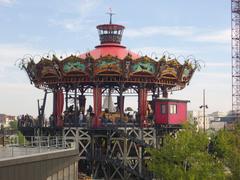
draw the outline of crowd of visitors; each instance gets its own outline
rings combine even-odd
[[[18,127],[34,127],[36,125],[37,121],[30,115],[26,114],[27,115],[21,115],[17,117],[18,125]]]
[[[67,108],[63,113],[60,120],[63,121],[64,126],[75,127],[83,126],[92,127],[94,119],[95,119],[95,114],[93,113],[93,109],[91,105],[90,104],[85,114],[83,109],[79,109],[81,110],[75,110],[73,105]],[[126,123],[135,125],[139,124],[139,114],[135,111],[125,112],[120,118],[120,114],[121,113],[117,112],[112,113],[106,108],[101,114],[99,120],[100,125],[102,126],[115,125],[121,126],[122,125],[126,125]],[[18,116],[18,127],[36,127],[41,125],[41,127],[56,127],[57,118],[59,121],[59,117],[54,116],[54,114],[51,114],[48,119],[43,119],[43,123],[39,123],[39,122],[38,118],[34,119],[31,115],[25,114],[27,115],[22,115]],[[147,119],[150,121],[154,118],[152,117]],[[150,117],[153,114],[151,113],[147,115]]]

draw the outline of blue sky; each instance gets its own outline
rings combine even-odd
[[[14,65],[17,60],[27,54],[38,55],[42,55],[50,52],[54,52],[60,55],[80,53],[94,48],[99,42],[96,29],[96,25],[108,22],[107,10],[111,7],[116,14],[113,18],[113,23],[119,23],[126,26],[123,38],[123,44],[133,51],[145,55],[160,56],[166,51],[177,56],[182,55],[186,57],[192,55],[205,62],[205,68],[195,74],[189,86],[183,90],[178,92],[174,92],[170,97],[181,99],[190,99],[189,109],[197,110],[202,102],[202,90],[206,89],[206,100],[209,107],[208,113],[218,110],[223,111],[227,111],[231,109],[231,39],[230,35],[231,25],[231,4],[230,0],[203,0],[199,1],[195,0],[156,0],[148,1],[140,0],[122,1],[112,0],[54,0],[48,1],[44,0],[40,1],[20,0],[0,0],[0,105],[0,113],[15,114],[15,115],[28,112],[35,115],[37,111],[36,99],[42,98],[42,92],[30,85],[26,74]]]

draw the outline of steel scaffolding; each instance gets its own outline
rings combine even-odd
[[[70,144],[76,142],[79,150],[79,163],[80,171],[93,176],[93,178],[116,179],[120,179],[124,180],[129,179],[152,179],[152,174],[148,171],[146,166],[146,162],[150,157],[150,155],[146,153],[145,148],[150,147],[158,147],[162,139],[163,133],[158,131],[156,128],[122,127],[99,129],[90,129],[78,127],[76,128],[70,127],[72,128],[64,128],[63,135],[66,141],[66,144]]]
[[[232,106],[233,114],[235,115],[236,119],[239,119],[240,115],[240,0],[231,0],[232,24],[231,37],[232,35]]]

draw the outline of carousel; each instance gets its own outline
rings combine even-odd
[[[86,116],[91,116],[90,127],[101,127],[101,118],[104,116],[110,116],[110,120],[114,123],[118,120],[123,120],[128,123],[129,118],[124,117],[125,100],[124,95],[129,93],[136,96],[138,100],[137,117],[137,124],[142,127],[147,124],[147,117],[149,113],[149,103],[146,97],[151,96],[153,100],[159,98],[168,98],[168,92],[185,88],[188,84],[193,74],[198,67],[197,61],[193,60],[187,59],[181,64],[177,59],[164,55],[158,59],[156,58],[153,59],[147,56],[141,56],[138,54],[127,50],[125,46],[121,45],[122,34],[125,27],[117,24],[107,24],[98,25],[97,29],[99,33],[100,45],[96,46],[94,50],[78,55],[70,55],[69,57],[59,58],[55,55],[42,57],[39,62],[35,62],[33,57],[26,57],[22,59],[21,66],[27,73],[31,82],[36,88],[43,89],[48,93],[53,93],[54,98],[53,103],[53,110],[52,117],[55,127],[61,127],[69,125],[74,126],[80,125],[76,119],[83,113],[83,119],[86,119]],[[39,108],[40,127],[44,125],[44,103]],[[89,96],[91,94],[93,98],[93,107],[86,108],[86,95]],[[111,96],[113,95],[117,96],[117,100],[115,110],[113,111]],[[108,97],[107,103],[103,106],[103,95]],[[74,99],[74,103],[69,105],[70,99]]]
[[[140,55],[129,50],[121,44],[122,37],[125,27],[121,25],[112,23],[112,14],[110,14],[110,22],[107,24],[101,24],[96,27],[99,34],[100,44],[96,46],[94,50],[78,55],[72,55],[65,57],[57,57],[55,54],[41,57],[38,62],[32,57],[24,57],[21,61],[21,68],[25,70],[32,84],[36,87],[45,91],[43,104],[39,104],[38,117],[38,122],[35,128],[41,128],[45,127],[45,121],[49,121],[50,127],[56,129],[60,129],[63,134],[69,141],[76,138],[79,143],[80,161],[81,172],[92,175],[95,178],[119,179],[144,178],[144,160],[149,157],[143,154],[144,147],[149,146],[159,147],[160,141],[160,135],[164,128],[174,125],[179,125],[186,121],[187,101],[169,99],[168,94],[173,91],[180,90],[186,87],[189,83],[194,73],[200,67],[195,59],[188,58],[181,62],[176,58],[165,54],[161,57],[155,58]],[[46,100],[49,93],[53,93],[53,112],[48,120],[44,117]],[[136,96],[138,106],[135,112],[131,106],[131,102],[127,102],[127,96]],[[88,106],[85,105],[88,98],[92,98],[92,104]],[[104,160],[96,156],[99,152],[100,147]],[[163,118],[167,118],[174,113],[173,120]],[[115,104],[112,99],[116,100]]]

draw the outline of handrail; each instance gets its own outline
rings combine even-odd
[[[44,152],[53,151],[64,149],[76,149],[76,143],[71,144],[66,142],[64,137],[60,136],[29,136],[20,141],[19,137],[18,136],[14,136],[9,139],[9,144],[4,148],[2,150],[5,150],[4,155],[3,157],[0,156],[0,158],[26,155],[40,153]]]

